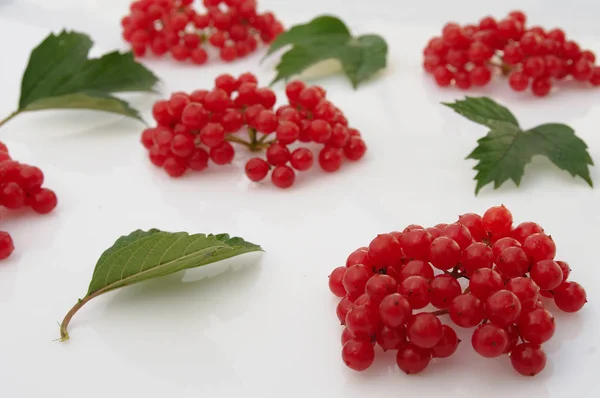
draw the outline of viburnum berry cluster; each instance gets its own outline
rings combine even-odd
[[[447,358],[456,351],[460,341],[453,327],[440,321],[439,316],[448,315],[456,327],[475,328],[470,342],[476,352],[486,358],[508,355],[515,370],[522,375],[533,376],[544,369],[547,357],[541,345],[551,339],[555,330],[555,319],[541,298],[551,298],[558,309],[567,312],[576,312],[586,304],[586,292],[580,284],[568,280],[571,269],[566,262],[555,260],[556,247],[552,238],[535,222],[525,222],[513,227],[513,216],[505,206],[489,208],[483,216],[472,213],[461,215],[457,222],[426,228],[411,224],[401,232],[381,233],[366,247],[359,248],[348,256],[345,266],[336,268],[329,277],[329,289],[341,299],[336,309],[337,315],[344,328],[342,335],[342,358],[347,366],[358,371],[366,370],[375,360],[375,343],[385,350],[397,350],[397,365],[406,374],[422,372],[433,358]],[[438,310],[427,311],[429,304]]]
[[[289,104],[274,109],[277,99],[275,93],[268,88],[257,87],[257,77],[249,72],[236,78],[228,74],[219,75],[215,81],[215,88],[210,91],[198,90],[188,94],[181,92],[173,93],[169,99],[156,102],[153,107],[153,115],[158,125],[143,131],[141,139],[143,145],[148,149],[151,162],[165,170],[171,177],[179,177],[189,169],[199,171],[206,169],[210,160],[217,165],[226,165],[233,161],[235,153],[232,143],[242,145],[254,152],[265,150],[265,158],[255,157],[246,162],[245,171],[250,180],[258,182],[266,178],[272,168],[271,179],[274,185],[280,188],[287,188],[293,185],[297,171],[308,171],[314,164],[313,148],[318,150],[318,163],[325,172],[334,172],[340,169],[344,157],[351,161],[358,161],[366,153],[366,146],[359,131],[348,126],[348,122],[343,113],[327,99],[325,90],[318,86],[307,86],[299,81],[292,81],[285,87]],[[290,147],[298,142],[308,145]]]
[[[577,42],[567,39],[565,32],[558,28],[547,30],[538,26],[526,28],[526,15],[520,11],[513,11],[504,19],[497,21],[491,16],[481,19],[478,24],[461,25],[451,22],[445,25],[441,36],[432,38],[424,50],[424,69],[433,76],[437,84],[442,87],[454,85],[462,89],[468,89],[472,86],[485,86],[490,82],[495,71],[507,76],[510,87],[515,91],[524,91],[530,88],[533,94],[540,97],[548,95],[556,81],[570,79],[581,82],[587,82],[594,86],[600,86],[600,66],[595,66],[596,56],[592,51],[581,49]]]
[[[17,162],[12,159],[5,144],[0,141],[0,205],[10,210],[22,208],[28,206],[36,212],[42,214],[50,213],[57,206],[57,198],[55,194],[52,190],[42,187],[44,180],[43,172],[37,167]],[[14,246],[12,238],[9,233],[0,230],[0,260],[5,259],[11,255],[14,250]]]
[[[258,13],[256,0],[203,0],[206,11],[198,12],[193,7],[193,0],[138,0],[130,5],[131,13],[122,19],[123,35],[124,39],[131,44],[133,53],[137,56],[143,56],[149,52],[160,57],[168,53],[177,61],[188,61],[200,65],[206,63],[209,56],[204,45],[208,44],[218,49],[221,59],[226,62],[231,62],[238,58],[242,58],[255,51],[261,42],[270,44],[285,28],[272,12]]]

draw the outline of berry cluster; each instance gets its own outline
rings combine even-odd
[[[489,16],[480,20],[478,24],[461,26],[452,22],[445,25],[441,37],[435,37],[430,40],[424,51],[424,69],[433,76],[438,85],[444,87],[453,84],[462,89],[468,89],[472,86],[485,86],[492,80],[493,70],[499,70],[503,75],[507,75],[510,87],[515,91],[526,91],[529,87],[534,95],[542,97],[550,93],[554,82],[566,79],[589,83],[594,86],[600,86],[600,66],[595,66],[596,57],[593,52],[581,49],[575,41],[568,40],[563,30],[558,28],[546,30],[538,26],[526,28],[526,15],[520,11],[513,11],[506,18],[498,21]]]
[[[53,191],[42,187],[44,176],[42,172],[39,168],[14,161],[11,157],[5,144],[0,141],[0,205],[8,209],[19,209],[27,206],[32,208],[36,213],[45,214],[50,212],[57,206],[57,197]],[[10,234],[4,231],[0,231],[0,260],[5,259],[11,255],[14,249],[14,245]]]
[[[203,44],[208,43],[219,50],[220,58],[226,62],[231,62],[238,58],[244,57],[256,50],[260,42],[270,43],[284,30],[283,26],[271,12],[258,14],[256,0],[203,0],[207,12],[197,12],[192,6],[193,0],[139,0],[130,5],[131,14],[122,19],[123,35],[124,39],[131,44],[135,56],[143,56],[149,51],[158,57],[169,53],[176,61],[188,61],[200,65],[208,61],[208,54]]]
[[[570,267],[566,262],[554,260],[557,247],[551,237],[536,223],[526,221],[513,228],[512,214],[503,206],[488,208],[483,217],[473,213],[461,215],[457,222],[428,228],[412,224],[402,231],[378,235],[367,247],[359,248],[348,256],[345,266],[336,268],[329,277],[329,290],[342,299],[337,306],[337,316],[345,327],[342,334],[342,358],[347,366],[358,371],[366,370],[374,361],[376,343],[384,350],[397,350],[397,365],[406,374],[422,372],[433,358],[447,358],[455,352],[460,341],[452,327],[441,323],[438,317],[446,314],[454,324],[462,328],[475,328],[471,340],[474,350],[483,357],[492,358],[508,354],[515,370],[520,374],[532,376],[542,371],[546,363],[546,355],[541,345],[553,336],[555,329],[554,318],[540,297],[552,298],[556,307],[564,312],[576,312],[586,304],[586,292],[578,283],[569,281]],[[438,309],[433,311],[419,311],[430,305]]]
[[[290,145],[300,142],[319,148],[318,163],[325,172],[335,172],[341,167],[344,155],[348,160],[356,161],[363,157],[367,148],[358,130],[348,127],[348,121],[340,110],[327,100],[325,91],[319,86],[308,87],[300,81],[290,82],[285,89],[289,104],[281,106],[275,110],[276,96],[272,90],[258,87],[256,76],[246,72],[237,78],[227,74],[217,76],[214,90],[198,90],[189,94],[180,92],[173,93],[169,99],[156,102],[153,107],[153,114],[158,126],[144,130],[141,139],[143,145],[148,149],[151,162],[164,169],[172,177],[182,176],[188,169],[200,171],[206,169],[210,160],[217,165],[231,164],[235,154],[233,143],[242,145],[254,152],[266,150],[265,159],[254,157],[247,162],[245,167],[246,175],[253,181],[262,181],[273,167],[271,178],[274,185],[280,188],[287,188],[294,184],[296,171],[305,171],[311,168],[314,162],[313,150],[306,145],[291,150]]]

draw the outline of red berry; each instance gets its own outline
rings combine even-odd
[[[402,257],[402,251],[400,243],[396,239],[395,237],[390,234],[380,234],[371,241],[368,251],[370,263],[379,267],[382,266],[387,266],[396,264]]]
[[[455,331],[451,327],[447,325],[442,325],[442,337],[438,343],[431,349],[432,356],[439,358],[445,358],[449,357],[457,351],[458,345],[460,342]]]
[[[411,276],[419,276],[423,277],[428,280],[432,279],[434,277],[434,273],[433,269],[428,262],[419,260],[412,260],[402,267],[400,274],[400,279],[403,280]]]
[[[346,261],[346,267],[350,267],[353,265],[359,264],[363,264],[367,265],[368,259],[368,248],[366,247],[361,247],[353,252],[349,255]]]
[[[467,227],[459,223],[454,223],[446,226],[442,231],[442,235],[450,238],[456,242],[460,248],[462,250],[466,249],[473,241],[470,231]]]
[[[511,65],[516,65],[520,63],[524,59],[524,54],[523,50],[518,42],[514,42],[507,44],[504,48],[503,60],[506,64]]]
[[[169,176],[174,177],[179,177],[183,175],[187,169],[187,165],[182,158],[172,156],[168,156],[163,163],[163,167]]]
[[[469,231],[473,240],[480,242],[488,235],[483,225],[483,221],[481,216],[477,214],[473,213],[469,213],[459,216],[459,223],[466,227]]]
[[[284,165],[279,165],[274,168],[271,177],[273,184],[279,188],[288,188],[292,186],[294,182],[295,178],[295,174],[292,168]]]
[[[406,342],[406,333],[403,328],[393,329],[385,326],[379,330],[376,335],[376,340],[379,345],[384,351],[397,349]]]
[[[511,212],[505,207],[502,204],[501,206],[493,207],[489,209],[484,213],[483,218],[483,224],[486,230],[493,235],[506,236],[510,232],[513,220]]]
[[[176,134],[171,142],[171,149],[172,153],[180,157],[185,158],[189,157],[193,152],[195,148],[194,142],[189,136],[182,134]]]
[[[480,355],[486,358],[494,358],[503,355],[509,343],[509,336],[505,330],[493,324],[482,324],[474,332],[471,340],[474,350]]]
[[[251,159],[246,163],[245,170],[246,174],[250,180],[257,182],[263,180],[267,175],[270,168],[269,164],[264,160],[260,158],[256,157]]]
[[[228,109],[225,113],[220,120],[220,123],[224,129],[226,133],[234,133],[240,130],[244,123],[243,116],[241,112],[237,110],[233,109]]]
[[[468,328],[478,325],[482,320],[485,314],[484,305],[478,298],[470,294],[461,294],[453,300],[449,308],[450,317],[454,323],[461,327]]]
[[[551,290],[557,288],[563,282],[563,276],[561,268],[554,260],[542,260],[532,264],[530,271],[530,278],[538,285],[541,290]]]
[[[18,209],[24,206],[26,194],[24,190],[15,182],[8,182],[1,188],[0,193],[0,203],[4,206],[9,209]]]
[[[430,282],[430,292],[431,304],[437,308],[442,309],[447,309],[454,298],[461,294],[462,291],[459,283],[452,275],[442,274],[434,277]]]
[[[348,312],[353,305],[352,301],[346,296],[339,302],[336,308],[336,314],[341,323],[341,325],[345,325],[345,320]],[[352,335],[351,339],[352,338],[356,338],[353,333],[348,330],[348,333]]]
[[[342,358],[345,364],[350,368],[357,371],[364,371],[372,365],[375,355],[374,349],[371,343],[367,341],[357,340],[350,340],[343,345],[342,352]]]
[[[429,256],[429,252],[432,241],[431,235],[422,228],[404,232],[402,235],[400,243],[406,256],[411,259],[427,260]]]
[[[514,323],[517,319],[521,312],[521,303],[515,294],[508,290],[500,290],[493,293],[487,298],[485,308],[486,306],[486,318],[492,323],[500,327],[506,327]]]
[[[433,73],[436,83],[441,87],[446,87],[450,85],[452,81],[453,77],[453,75],[451,71],[444,66],[440,65],[434,69]]]
[[[532,87],[532,93],[537,96],[542,97],[546,96],[551,91],[552,85],[551,81],[549,79],[545,78],[538,78],[533,80]]]
[[[510,247],[521,247],[521,244],[515,239],[510,237],[506,237],[500,239],[495,242],[492,248],[493,252],[493,256],[496,260],[504,250]]]
[[[393,293],[383,298],[378,308],[378,312],[381,322],[386,326],[393,329],[396,329],[407,323],[412,314],[412,308],[408,299],[398,293]]]
[[[4,231],[0,231],[0,260],[3,260],[7,258],[11,255],[14,250],[14,246],[13,241],[9,233],[8,233]]]
[[[464,270],[468,275],[473,274],[477,269],[484,268],[492,268],[493,264],[493,256],[492,251],[486,243],[478,242],[474,242],[463,250],[461,257],[461,263]]]
[[[529,85],[529,77],[521,71],[515,71],[510,74],[508,79],[510,87],[515,91],[519,92],[527,89]]]
[[[204,99],[204,106],[208,111],[213,112],[224,112],[230,104],[230,100],[229,96],[226,91],[217,88],[207,93]]]
[[[320,151],[318,160],[321,167],[324,171],[329,172],[333,172],[337,171],[341,167],[342,157],[342,152],[340,149],[329,147],[325,147]]]
[[[298,148],[291,153],[290,162],[293,168],[300,171],[305,171],[311,168],[313,164],[313,154],[311,150],[307,148]]]
[[[405,374],[414,374],[419,373],[426,368],[431,360],[431,350],[421,348],[409,342],[407,342],[398,349],[396,360],[398,366]]]
[[[535,261],[548,260],[554,259],[556,252],[556,247],[554,242],[551,237],[542,233],[536,233],[529,236],[524,240],[523,244],[523,248],[526,254]]]
[[[356,161],[362,158],[367,150],[366,145],[360,137],[356,136],[351,136],[348,142],[344,148],[344,153],[347,158],[352,161]]]
[[[504,288],[504,283],[500,274],[490,268],[481,268],[474,271],[469,282],[470,293],[481,300],[487,300],[490,295]]]
[[[571,73],[574,79],[578,81],[588,81],[593,77],[594,73],[594,66],[592,62],[585,58],[581,58],[571,66]]]
[[[331,137],[331,127],[329,123],[323,120],[318,119],[311,121],[309,128],[309,133],[311,138],[314,142],[321,143],[326,143]]]
[[[402,281],[399,287],[399,291],[403,296],[407,298],[413,309],[418,309],[423,308],[430,303],[430,296],[429,283],[426,278],[419,276],[411,276]]]
[[[381,326],[377,311],[369,305],[357,305],[355,301],[354,306],[349,309],[346,317],[345,324],[358,338],[365,339],[373,338],[380,328]]]
[[[532,279],[525,277],[517,277],[509,280],[505,288],[515,294],[518,298],[523,308],[532,308],[537,302],[539,298],[540,288]]]
[[[211,147],[209,154],[211,159],[215,164],[222,165],[228,164],[232,162],[235,155],[235,151],[233,147],[230,143],[226,141],[222,141],[221,143],[215,146]]]
[[[284,165],[287,163],[291,156],[288,148],[284,145],[277,143],[275,143],[270,145],[266,152],[267,161],[274,166]]]
[[[546,355],[540,345],[528,343],[524,343],[516,346],[510,353],[511,364],[516,371],[522,375],[527,376],[534,376],[543,370],[546,364]]]
[[[375,303],[379,303],[385,297],[398,291],[398,284],[396,280],[392,277],[388,275],[382,274],[375,274],[370,277],[365,286],[365,292],[369,297],[371,301]],[[339,267],[343,269],[345,273],[346,267]],[[346,293],[344,290],[344,295]]]
[[[530,265],[530,261],[523,249],[519,247],[509,247],[502,252],[496,261],[496,267],[505,277],[512,278],[522,276],[529,270]]]
[[[517,324],[520,335],[523,340],[536,344],[542,344],[550,340],[554,334],[555,330],[555,319],[549,311],[542,309],[533,309],[535,310],[525,312],[519,319]]]
[[[443,334],[442,325],[437,316],[430,313],[423,312],[415,315],[411,318],[407,325],[407,336],[411,343],[420,348],[433,348],[441,339]]]
[[[222,90],[229,94],[233,92],[238,88],[240,83],[236,78],[229,74],[223,74],[218,76],[215,80],[215,85],[217,88]]]
[[[192,154],[187,161],[187,165],[191,170],[201,171],[207,168],[209,159],[209,155],[207,151],[202,148],[196,148]]]
[[[269,134],[274,132],[278,126],[278,122],[275,113],[270,110],[265,109],[258,113],[254,119],[253,123],[255,128],[260,132],[265,134]],[[285,144],[284,141],[280,143]]]
[[[181,122],[187,127],[191,129],[200,129],[204,127],[208,122],[209,118],[209,113],[201,103],[195,102],[191,102],[185,106],[181,114]]]
[[[304,90],[305,86],[304,82],[298,81],[292,81],[286,85],[286,94],[290,102],[290,103],[294,103],[298,102],[300,95],[300,93]]]
[[[303,107],[309,110],[313,110],[319,103],[323,97],[322,93],[315,87],[304,87],[300,92],[297,99],[298,103]]]
[[[338,267],[332,271],[332,272],[329,276],[329,288],[333,294],[339,297],[346,297],[346,291],[343,285],[342,281],[347,268],[345,267]]]
[[[531,235],[544,232],[543,228],[537,224],[532,222],[524,222],[520,224],[511,232],[511,236],[522,244],[524,243],[525,239]]]
[[[437,268],[443,270],[448,270],[456,266],[460,260],[461,256],[461,248],[454,240],[446,236],[440,236],[431,242],[430,251],[430,255],[429,259],[432,265]]]
[[[211,148],[216,147],[224,142],[225,138],[225,133],[224,129],[221,124],[215,123],[209,123],[204,126],[200,132],[200,138],[201,142]]]
[[[554,301],[556,305],[561,311],[568,312],[577,312],[584,306],[587,301],[587,296],[583,287],[576,282],[565,282],[554,291]]]

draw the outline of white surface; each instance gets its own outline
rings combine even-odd
[[[475,198],[472,163],[463,159],[486,131],[437,104],[462,96],[457,90],[438,90],[421,71],[421,47],[450,17],[466,23],[489,13],[499,16],[516,7],[525,9],[532,19],[545,26],[560,25],[587,46],[600,52],[600,28],[594,20],[600,10],[597,1],[579,1],[577,7],[564,1],[438,2],[358,1],[264,1],[260,3],[276,12],[288,26],[327,11],[342,16],[357,33],[372,31],[383,35],[390,44],[389,68],[384,75],[355,92],[341,76],[319,80],[355,126],[364,132],[369,149],[366,159],[331,176],[315,172],[287,191],[249,183],[242,172],[243,156],[234,165],[174,180],[150,165],[139,142],[140,124],[120,118],[91,112],[50,112],[20,116],[2,129],[0,137],[18,160],[38,165],[45,171],[48,186],[58,191],[60,206],[51,216],[5,216],[1,226],[12,234],[17,248],[14,255],[0,265],[0,397],[239,397],[423,397],[598,397],[597,383],[600,282],[597,250],[600,192],[538,160],[529,166],[520,190],[509,182],[496,192],[487,187]],[[529,379],[513,373],[507,359],[489,360],[477,357],[466,340],[453,359],[436,361],[424,374],[409,378],[398,371],[391,355],[379,357],[371,370],[360,374],[347,370],[340,360],[340,329],[335,314],[336,301],[327,289],[327,276],[354,248],[368,243],[375,234],[417,223],[428,225],[453,221],[459,213],[484,210],[501,202],[510,207],[517,221],[533,220],[541,223],[557,242],[559,257],[573,265],[573,278],[584,283],[591,301],[579,315],[557,315],[557,334],[547,346],[549,363],[543,374]],[[86,290],[96,259],[117,237],[140,227],[199,232],[228,232],[260,244],[267,250],[257,263],[206,281],[184,283],[180,275],[125,289],[92,301],[73,318],[69,343],[52,342],[58,335],[57,323]],[[17,102],[21,75],[30,50],[50,31],[66,27],[90,32],[98,45],[97,52],[125,47],[120,38],[119,21],[127,6],[124,0],[1,1],[0,30],[3,57],[0,78],[0,115],[9,114]],[[569,90],[542,100],[509,92],[505,82],[496,82],[485,90],[469,93],[491,95],[514,110],[524,126],[553,121],[569,123],[587,143],[593,158],[600,163],[600,90]],[[272,75],[273,60],[259,67],[259,55],[227,66],[216,63],[202,69],[161,61],[147,62],[165,82],[165,92],[208,87],[219,72],[255,71],[265,83]],[[147,112],[154,98],[137,98],[135,104]],[[599,168],[592,168],[592,178],[600,185]]]

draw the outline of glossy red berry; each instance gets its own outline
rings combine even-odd
[[[246,163],[245,170],[246,174],[250,180],[258,182],[264,179],[267,175],[270,168],[269,164],[264,160],[260,158],[252,158]]]
[[[271,177],[273,184],[279,188],[288,188],[292,186],[295,180],[295,173],[292,168],[284,165],[278,165],[272,170]]]
[[[546,355],[540,345],[529,343],[518,344],[511,352],[510,357],[512,366],[517,372],[525,376],[534,376],[543,370],[546,364]]]

